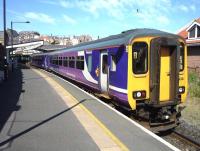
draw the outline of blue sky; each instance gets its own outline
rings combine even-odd
[[[42,34],[64,35],[75,35],[88,34],[95,38],[98,36],[103,37],[119,33],[125,30],[136,28],[153,28],[168,31],[174,33],[183,26],[194,19],[200,17],[200,13],[199,8],[200,4],[200,0],[7,0],[7,27],[10,28],[10,21],[30,21],[30,24],[14,24],[14,28],[18,31],[26,30],[37,31]],[[3,29],[1,21],[0,30]],[[0,11],[2,12],[2,1]],[[0,20],[2,20],[2,15],[1,13]]]

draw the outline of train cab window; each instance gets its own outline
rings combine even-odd
[[[147,72],[148,68],[148,47],[147,43],[143,42],[135,42],[132,47],[132,52],[133,50],[132,55],[133,60],[132,63],[132,69],[134,74],[143,74]]]
[[[181,43],[180,48],[180,60],[179,58],[180,68],[179,66],[180,71],[183,71],[184,69],[184,45],[185,44]]]
[[[88,65],[87,63],[88,71],[91,72],[92,70],[92,55],[89,55],[88,58]]]
[[[115,55],[111,55],[111,71],[116,71],[116,66],[117,68],[116,63],[116,56]]]
[[[84,70],[84,56],[77,56],[76,59],[76,68],[82,70]]]

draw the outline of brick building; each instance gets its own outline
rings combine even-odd
[[[179,30],[178,35],[182,36],[186,41],[188,49],[188,66],[192,68],[200,68],[200,18],[198,18],[189,23]]]

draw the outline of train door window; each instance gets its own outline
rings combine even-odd
[[[115,55],[111,55],[111,71],[116,71],[116,66],[117,68],[116,63],[116,56]]]
[[[103,66],[102,71],[105,75],[106,74],[108,73],[108,55],[103,55],[103,59],[102,68]]]
[[[132,65],[132,69],[134,74],[143,74],[147,72],[148,68],[148,47],[147,43],[143,42],[135,42],[132,47],[132,59],[133,57]]]
[[[180,71],[183,71],[184,69],[184,45],[185,44],[181,43],[180,48],[180,59],[179,60],[180,66],[179,70],[180,68]]]
[[[88,71],[91,72],[92,70],[92,55],[88,55],[88,65],[87,63]]]

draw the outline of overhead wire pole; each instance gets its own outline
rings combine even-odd
[[[6,0],[3,0],[3,21],[4,35],[4,52],[3,50],[4,54],[4,64],[3,62],[4,66],[4,80],[6,81],[8,78],[8,67],[7,56],[8,58],[7,53],[6,47],[7,43],[7,39],[6,28]]]

